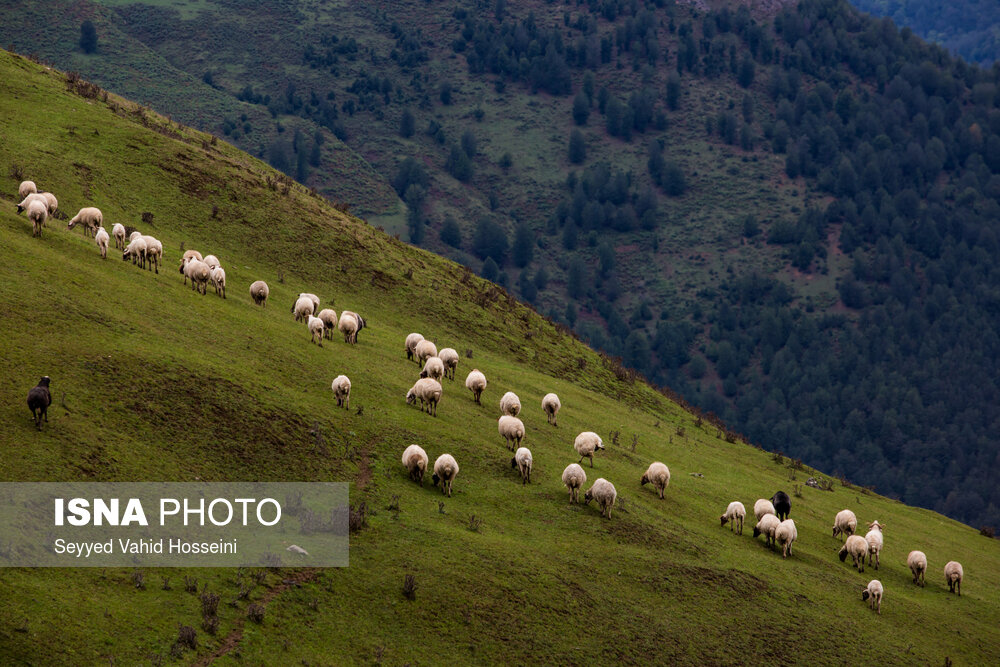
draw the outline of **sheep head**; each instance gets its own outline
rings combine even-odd
[[[48,376],[43,376],[40,380],[38,384],[38,386],[47,387],[50,385],[50,377]]]
[[[517,465],[516,458],[512,458],[511,461],[511,467],[512,469],[517,467]]]
[[[846,543],[839,551],[839,558],[841,562],[845,562],[848,554]]]
[[[420,372],[419,377],[423,379],[423,378],[427,378],[429,376],[428,371],[425,369]]]
[[[416,401],[416,396],[414,391],[412,388],[408,392],[406,396],[406,400],[407,404],[412,404]]]
[[[868,588],[864,588],[862,591],[862,600],[864,601],[868,600],[871,594],[870,593],[867,589]]]
[[[432,480],[434,485],[438,485],[439,484],[441,480],[440,476],[436,473],[435,472],[432,476]]]
[[[640,484],[642,486],[650,482],[649,477],[648,479],[648,474],[644,474],[641,479]]]
[[[723,526],[727,523],[729,519],[726,515],[722,515],[721,517],[720,515],[720,525]]]
[[[593,493],[592,489],[588,490],[585,494],[584,500],[585,504],[589,504],[593,498]]]

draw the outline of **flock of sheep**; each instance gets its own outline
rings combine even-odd
[[[441,349],[418,333],[410,333],[404,343],[406,357],[422,367],[418,379],[405,396],[407,404],[420,403],[421,410],[435,417],[443,394],[442,379],[454,380],[460,357],[454,348]],[[345,343],[356,344],[358,334],[366,325],[365,319],[353,311],[343,310],[339,318],[332,308],[319,309],[320,299],[313,293],[299,293],[291,310],[296,320],[306,324],[312,342],[321,346],[324,339],[332,340],[335,327],[344,337]],[[849,555],[858,571],[864,573],[865,559],[878,571],[883,543],[883,524],[873,520],[865,537],[855,534],[858,523],[854,512],[845,508],[834,517],[833,537],[846,537],[838,556],[843,563]],[[754,505],[755,525],[752,536],[764,535],[767,546],[781,545],[783,558],[790,556],[798,532],[790,516],[791,502],[786,492],[778,491],[770,500],[759,498]],[[513,455],[509,464],[518,471],[523,484],[529,484],[533,463],[531,451],[522,445],[526,429],[520,417],[521,400],[510,390],[501,397],[498,431]],[[181,258],[180,273],[203,296],[210,282],[220,297],[225,298],[226,274],[216,257],[188,249]],[[124,225],[114,224],[112,231],[117,249],[141,268],[157,271],[164,251],[159,240],[136,231],[127,238]],[[579,492],[588,479],[581,464],[586,457],[594,468],[594,453],[605,449],[600,435],[589,430],[577,434],[573,446],[579,460],[566,466],[561,477],[571,504],[579,502]],[[18,213],[26,211],[33,225],[33,236],[40,236],[43,225],[59,206],[54,194],[39,191],[33,181],[20,183]],[[80,210],[68,223],[69,230],[79,223],[94,238],[102,257],[106,259],[110,237],[104,228],[101,210],[89,206]],[[434,461],[432,483],[449,497],[460,467],[453,455],[444,452]],[[603,517],[609,519],[617,497],[615,485],[599,477],[584,494],[584,504],[595,501]],[[413,443],[403,451],[402,462],[412,480],[421,485],[429,460],[426,450]],[[51,401],[48,375],[28,393],[28,404],[38,429]],[[638,482],[653,485],[661,500],[670,481],[670,470],[663,462],[653,461]],[[722,527],[728,523],[732,531],[742,535],[746,509],[741,501],[732,501],[720,518]],[[906,562],[913,575],[913,582],[923,586],[928,563],[924,553],[916,550],[909,552]],[[330,385],[338,406],[349,410],[351,380],[340,374]],[[471,369],[464,383],[478,405],[487,386],[486,376],[478,369]],[[879,615],[884,591],[882,583],[874,578],[862,590],[862,597]],[[943,570],[950,591],[960,595],[964,570],[958,561],[949,561]],[[562,406],[558,395],[549,392],[540,402],[549,424],[557,427],[557,415]],[[253,303],[265,307],[270,288],[260,279],[249,286]]]

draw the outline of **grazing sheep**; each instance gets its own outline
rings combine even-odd
[[[184,277],[185,286],[187,283],[187,276],[185,271],[185,267],[188,261],[192,259],[202,260],[202,256],[201,253],[195,250],[189,250],[184,252],[183,256],[181,258],[179,271]]]
[[[880,610],[883,593],[883,586],[879,580],[874,579],[869,582],[867,586],[862,589],[862,600],[868,602],[871,609],[880,615]]]
[[[309,314],[306,324],[311,336],[311,342],[316,343],[318,338],[318,344],[321,348],[324,332],[324,324],[322,320]]]
[[[775,509],[775,513],[779,519],[783,520],[787,519],[790,513],[791,503],[789,496],[784,491],[777,491],[771,499],[771,501]]]
[[[443,391],[440,383],[435,380],[428,378],[423,378],[418,380],[408,392],[406,396],[407,404],[414,404],[418,398],[421,404],[421,410],[424,411],[426,404],[426,411],[436,417],[436,408],[441,399]]]
[[[266,307],[266,302],[269,295],[269,288],[265,281],[257,280],[250,285],[250,295],[255,305]]]
[[[315,294],[309,293],[299,293],[297,298],[301,298],[305,297],[311,300],[314,306],[312,314],[316,314],[320,309],[320,302],[319,298]]]
[[[880,552],[883,546],[884,541],[882,532],[883,526],[876,520],[869,524],[869,532],[866,534],[865,539],[869,547],[869,558],[868,565],[872,566],[872,559],[874,558],[874,566],[875,570],[879,569]]]
[[[506,414],[517,417],[521,409],[521,404],[518,396],[512,392],[508,391],[501,397],[500,404],[501,414]]]
[[[596,433],[587,431],[588,432],[581,432],[576,438],[574,444],[574,449],[580,456],[580,464],[584,458],[589,458],[591,462],[591,467],[594,467],[593,453],[598,450],[604,450],[603,442],[600,437]]]
[[[124,250],[126,244],[125,243],[126,231],[124,226],[120,223],[114,223],[112,231],[112,236],[114,237],[117,250]]]
[[[187,261],[184,268],[185,281],[190,278],[192,289],[203,295],[207,294],[207,284],[210,277],[210,270],[207,264],[200,260],[192,258]]]
[[[762,534],[765,535],[767,545],[773,547],[775,540],[775,532],[782,522],[773,514],[766,514],[758,521],[753,531],[753,537],[755,538]]]
[[[42,232],[42,228],[48,216],[46,205],[41,201],[36,200],[29,203],[27,209],[27,218],[32,221],[33,237],[40,237]]]
[[[501,437],[505,438],[507,447],[512,451],[519,447],[525,435],[525,428],[523,423],[520,419],[507,415],[503,415],[498,420],[498,431]]]
[[[415,344],[414,349],[414,353],[415,359],[418,365],[423,365],[428,358],[438,356],[438,352],[434,343],[428,340],[424,339]]]
[[[659,493],[659,499],[664,499],[664,491],[670,482],[670,472],[668,467],[661,462],[655,462],[650,465],[640,481],[640,485],[643,486],[648,483],[652,483]]]
[[[541,406],[547,417],[548,423],[554,426],[557,426],[556,416],[561,408],[561,403],[558,396],[554,393],[548,393],[542,398]]]
[[[226,274],[224,269],[220,265],[210,271],[210,281],[215,289],[217,296],[220,296],[225,299],[226,297]]]
[[[217,257],[211,254],[204,256],[203,261],[208,265],[211,270],[221,265]]]
[[[338,323],[338,329],[344,336],[345,342],[356,345],[357,341],[358,332],[366,326],[366,321],[359,315],[351,311],[343,311]]]
[[[414,360],[415,356],[414,352],[417,344],[424,339],[422,334],[414,332],[407,335],[405,342],[405,349],[407,356],[407,360]]]
[[[469,373],[465,382],[465,386],[473,393],[475,402],[481,404],[480,398],[487,385],[487,381],[485,375],[477,369],[473,369]]]
[[[337,401],[337,405],[349,410],[349,404],[351,388],[351,380],[345,375],[339,375],[332,381],[332,390]],[[425,464],[426,462],[426,454],[425,456]]]
[[[519,447],[511,461],[511,468],[517,468],[522,478],[522,485],[530,483],[530,477],[532,466],[532,456],[530,450],[525,447]]]
[[[945,565],[944,574],[951,593],[956,593],[961,597],[961,585],[964,575],[964,571],[962,565],[956,561],[950,561]]]
[[[746,514],[744,504],[738,501],[732,501],[728,506],[725,512],[720,518],[721,526],[729,522],[731,526],[731,532],[735,532],[742,536],[743,525]]]
[[[157,239],[151,236],[145,235],[140,236],[146,242],[146,250],[145,257],[147,270],[151,269],[155,264],[155,273],[158,273],[158,268],[163,252],[162,243]]]
[[[445,372],[445,377],[454,380],[457,367],[459,360],[459,355],[457,351],[451,348],[445,348],[440,351],[438,356],[444,364]]]
[[[56,197],[52,193],[48,192],[40,193],[45,199],[47,205],[48,213],[51,217],[55,213],[58,208],[58,201]]]
[[[584,469],[579,464],[571,463],[564,470],[562,474],[562,482],[567,488],[569,492],[569,503],[579,502],[579,490],[586,481],[586,475]]]
[[[95,235],[95,242],[99,249],[102,259],[107,259],[107,252],[110,240],[110,237],[106,230],[102,227],[100,227]]]
[[[596,500],[601,510],[602,515],[609,519],[611,518],[611,512],[617,496],[616,490],[613,484],[603,478],[598,478],[591,487],[585,494],[584,502],[588,505],[591,500]]]
[[[913,574],[913,583],[920,585],[922,588],[925,584],[925,575],[927,568],[927,560],[926,556],[922,551],[914,550],[909,553],[907,559],[907,564]]]
[[[775,509],[771,501],[764,499],[758,499],[754,505],[754,511],[755,519],[759,522],[762,517],[767,514],[775,515]]]
[[[43,376],[35,387],[29,390],[27,397],[27,405],[32,412],[32,416],[35,421],[36,429],[40,429],[42,418],[47,424],[47,407],[51,405],[50,380],[49,376]]]
[[[422,479],[428,464],[428,457],[423,448],[415,444],[410,444],[404,451],[402,457],[402,463],[407,469],[411,480],[416,482],[422,486]]]
[[[298,297],[291,310],[295,317],[295,321],[305,321],[314,314],[314,303],[307,297]]]
[[[797,538],[797,530],[794,521],[790,519],[786,519],[779,524],[775,531],[774,536],[776,543],[782,547],[782,551],[783,559],[792,554],[792,544]]]
[[[140,268],[145,268],[145,258],[147,249],[145,239],[140,236],[131,240],[123,252],[122,259],[126,262],[130,257],[134,266],[137,262]]]
[[[855,534],[857,524],[857,519],[855,514],[850,509],[843,509],[836,515],[832,533],[833,538],[839,535],[848,536]]]
[[[68,222],[68,229],[72,230],[76,224],[81,224],[84,228],[84,234],[86,235],[95,233],[98,227],[103,224],[103,214],[97,207],[84,207]]]
[[[338,322],[336,311],[332,309],[327,308],[322,310],[318,314],[318,318],[323,321],[324,327],[324,337],[330,340],[333,340],[333,331],[337,328]]]
[[[442,454],[436,459],[433,470],[432,480],[435,486],[440,485],[442,492],[451,498],[452,483],[459,471],[459,467],[454,457],[449,454]]]
[[[130,242],[134,240],[143,236],[140,231],[134,231],[129,235],[128,240]]]
[[[36,185],[33,181],[27,180],[21,182],[19,186],[18,193],[19,198],[22,199],[33,193],[37,193],[37,189]]]
[[[25,212],[31,202],[36,201],[40,202],[45,205],[47,213],[48,206],[48,202],[42,194],[38,193],[30,193],[22,199],[22,201],[17,205],[16,209],[17,213]]]
[[[864,537],[857,535],[851,535],[846,540],[843,547],[839,550],[839,558],[843,563],[849,554],[852,558],[853,564],[860,572],[864,572],[865,557],[868,553],[868,544]]]
[[[431,357],[427,359],[423,369],[420,373],[420,378],[425,378],[429,377],[439,381],[445,376],[445,366],[442,360],[438,357]]]

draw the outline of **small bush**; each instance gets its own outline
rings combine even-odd
[[[216,616],[221,595],[205,591],[200,594],[200,598],[203,617],[209,617]]]
[[[144,590],[145,586],[144,575],[141,570],[134,570],[131,576],[131,580],[134,585],[137,589]]]
[[[357,506],[351,506],[349,512],[349,529],[351,533],[357,532],[367,527],[367,521],[368,509],[365,501],[361,501]]]
[[[194,628],[190,626],[180,625],[179,630],[178,637],[176,641],[181,647],[185,647],[194,650],[197,648],[197,641],[196,632]]]
[[[198,589],[198,579],[190,576],[185,576],[184,581],[184,588],[186,592],[193,593],[197,593]]]
[[[995,536],[995,531],[994,527],[988,526],[984,526],[980,528],[980,535],[993,539]]]
[[[415,599],[416,584],[415,577],[413,574],[407,574],[404,578],[404,582],[402,591],[404,596],[411,601]]]
[[[470,531],[477,532],[479,531],[482,525],[483,521],[482,517],[477,516],[473,514],[474,515],[470,515],[469,520],[468,528]]]
[[[219,620],[217,616],[212,616],[203,618],[202,625],[202,629],[209,634],[214,636],[217,632],[219,625]]]
[[[248,619],[256,623],[260,624],[263,622],[265,614],[265,608],[262,604],[254,603],[247,608],[247,615]]]

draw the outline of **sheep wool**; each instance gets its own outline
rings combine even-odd
[[[517,469],[522,479],[522,485],[530,483],[530,477],[532,466],[532,456],[530,450],[525,447],[519,447],[511,461],[511,467]]]
[[[920,585],[922,588],[925,584],[925,575],[927,568],[927,560],[926,556],[922,551],[914,550],[909,553],[907,557],[907,564],[913,575],[913,583]]]
[[[862,600],[868,602],[871,609],[880,615],[881,602],[883,595],[883,586],[879,580],[872,579],[862,591]]]
[[[771,499],[775,512],[779,519],[784,520],[788,518],[791,508],[791,502],[789,496],[783,491],[778,490]]]
[[[356,344],[359,331],[363,329],[366,325],[366,321],[361,316],[354,312],[346,310],[342,312],[338,325],[339,330],[344,336],[345,342],[352,344]]]
[[[220,296],[225,299],[226,297],[226,275],[225,270],[220,265],[210,271],[210,281],[215,289],[217,296]]]
[[[473,393],[474,399],[477,404],[481,404],[480,398],[487,385],[487,381],[485,375],[477,369],[473,369],[469,373],[465,382],[465,386]]]
[[[324,326],[323,322],[320,318],[309,315],[306,324],[311,336],[311,342],[315,344],[318,340],[319,347],[322,347],[322,343],[324,332]]]
[[[77,223],[83,226],[85,235],[96,233],[97,228],[103,225],[103,214],[97,207],[84,207],[68,222],[68,229],[72,230]]]
[[[500,406],[501,414],[505,414],[516,417],[521,410],[521,404],[519,398],[515,393],[508,391],[502,397],[500,401]]]
[[[27,396],[27,405],[31,411],[36,424],[36,429],[40,429],[42,418],[47,424],[47,409],[51,402],[50,381],[49,376],[43,376],[37,385],[30,390]]]
[[[37,186],[33,181],[27,180],[21,182],[18,189],[18,195],[20,199],[23,199],[29,195],[33,193],[37,193]]]
[[[123,261],[131,260],[134,266],[137,262],[140,268],[145,268],[146,244],[145,240],[140,236],[130,241],[123,253]]]
[[[775,532],[781,523],[777,516],[773,514],[764,514],[753,529],[753,537],[755,538],[762,534],[765,535],[767,545],[773,547],[775,542]]]
[[[836,515],[832,533],[833,538],[839,535],[846,537],[854,534],[857,527],[857,519],[855,514],[850,509],[843,509]]]
[[[414,349],[415,360],[419,366],[425,363],[426,359],[438,356],[438,352],[435,344],[427,339],[422,339],[415,344]]]
[[[523,423],[520,419],[506,415],[502,415],[498,420],[498,431],[501,437],[505,438],[508,449],[512,451],[519,447],[525,435],[525,428]]]
[[[574,442],[574,449],[580,456],[579,464],[585,458],[589,458],[592,469],[594,465],[593,455],[596,450],[604,450],[603,442],[600,437],[596,433],[587,431],[588,432],[581,432],[576,438]]]
[[[846,561],[847,556],[850,555],[852,559],[854,567],[860,572],[864,572],[865,557],[868,553],[868,544],[865,538],[858,535],[851,535],[846,540],[843,547],[839,550],[839,557],[842,562]]]
[[[188,260],[184,266],[184,271],[185,279],[191,279],[191,289],[203,295],[207,294],[207,284],[210,277],[210,270],[207,264],[200,260],[192,258]]]
[[[112,230],[112,235],[115,240],[116,250],[124,250],[126,233],[125,227],[120,223],[114,223]]]
[[[455,373],[459,360],[459,354],[454,348],[444,348],[439,352],[438,356],[444,364],[445,377],[454,380],[455,378]]]
[[[221,264],[217,257],[211,254],[204,256],[203,261],[208,265],[210,269],[214,269],[221,265]]]
[[[27,217],[32,223],[32,237],[41,237],[42,229],[48,216],[46,205],[41,201],[36,200],[29,203],[27,207]]]
[[[351,388],[351,380],[345,375],[338,375],[333,381],[331,387],[335,398],[337,402],[338,407],[342,406],[346,409],[349,409],[349,404]],[[426,454],[425,456],[425,464],[426,462]]]
[[[102,259],[107,259],[107,252],[110,240],[110,236],[104,228],[100,227],[95,235],[95,242],[99,249]]]
[[[155,264],[155,273],[158,273],[158,268],[163,252],[162,243],[157,239],[151,236],[145,235],[140,236],[146,242],[146,253],[145,257],[147,270],[151,269]]]
[[[31,202],[36,201],[40,202],[45,205],[47,212],[48,206],[48,202],[42,194],[36,192],[34,193],[30,193],[23,198],[16,208],[18,214],[26,210]]]
[[[869,524],[869,531],[866,535],[865,538],[869,548],[868,565],[871,566],[874,558],[874,566],[875,570],[879,570],[880,554],[884,542],[882,530],[883,526],[876,520]]]
[[[338,318],[335,310],[327,308],[322,310],[318,313],[318,318],[323,321],[324,327],[324,336],[331,341],[333,338],[333,331],[338,327]]]
[[[406,396],[406,400],[407,404],[413,404],[420,399],[421,410],[425,412],[425,405],[427,413],[436,416],[436,408],[441,399],[443,391],[440,383],[435,380],[428,378],[422,378],[415,383],[408,392]]]
[[[459,467],[454,457],[449,454],[442,454],[435,461],[432,479],[435,486],[440,485],[442,492],[451,498],[452,484],[459,471]]]
[[[402,462],[409,474],[410,479],[416,482],[422,486],[422,479],[428,465],[428,457],[423,448],[415,444],[410,444],[404,451],[402,457]]]
[[[420,378],[431,378],[440,381],[445,375],[445,366],[442,360],[438,357],[431,357],[427,359],[423,369],[420,374]]]
[[[407,360],[415,360],[415,349],[417,344],[424,339],[423,335],[419,333],[414,332],[407,335],[404,345],[407,356]]]
[[[257,280],[251,284],[250,289],[249,289],[251,298],[255,304],[266,308],[266,302],[269,295],[269,288],[266,282],[261,280]]]
[[[201,253],[195,250],[188,250],[183,253],[180,262],[179,272],[184,276],[184,283],[187,284],[187,276],[185,270],[186,265],[190,259],[195,259],[201,261],[202,257]],[[124,235],[124,227],[122,232]]]
[[[731,531],[736,533],[742,536],[743,525],[746,514],[744,504],[738,501],[732,501],[728,506],[725,512],[720,518],[721,526],[725,525],[730,522]]]
[[[767,514],[775,515],[775,509],[771,501],[761,498],[756,501],[754,505],[754,511],[755,519],[759,522],[762,517]]]
[[[792,545],[797,538],[797,530],[794,521],[790,519],[786,519],[779,524],[774,533],[775,542],[782,547],[782,556],[785,558],[792,554]]]
[[[664,491],[670,482],[670,472],[668,467],[661,462],[655,462],[650,465],[640,481],[640,485],[643,486],[648,483],[652,483],[658,492],[661,500],[664,498]]]
[[[591,487],[585,494],[585,504],[589,504],[590,500],[595,500],[601,509],[602,516],[610,520],[612,509],[615,503],[617,496],[616,490],[613,484],[603,478],[598,478]]]
[[[41,193],[41,195],[45,198],[49,215],[51,216],[55,213],[58,208],[58,201],[54,194],[47,192]]]
[[[305,321],[314,314],[314,305],[311,299],[299,296],[295,302],[291,310],[295,317],[295,321]]]
[[[569,492],[569,503],[579,502],[579,492],[587,478],[583,467],[576,463],[570,463],[564,470],[561,478],[562,482],[567,488]]]
[[[561,403],[559,397],[554,393],[548,393],[542,398],[541,406],[547,417],[548,423],[554,426],[557,426],[556,416],[561,408]]]
[[[964,571],[962,565],[956,561],[950,561],[945,565],[944,572],[945,578],[951,593],[956,593],[961,597],[961,586],[964,575]]]
[[[319,311],[320,307],[320,301],[317,295],[310,293],[299,293],[297,298],[307,298],[311,300],[313,304],[313,314],[315,314]]]

